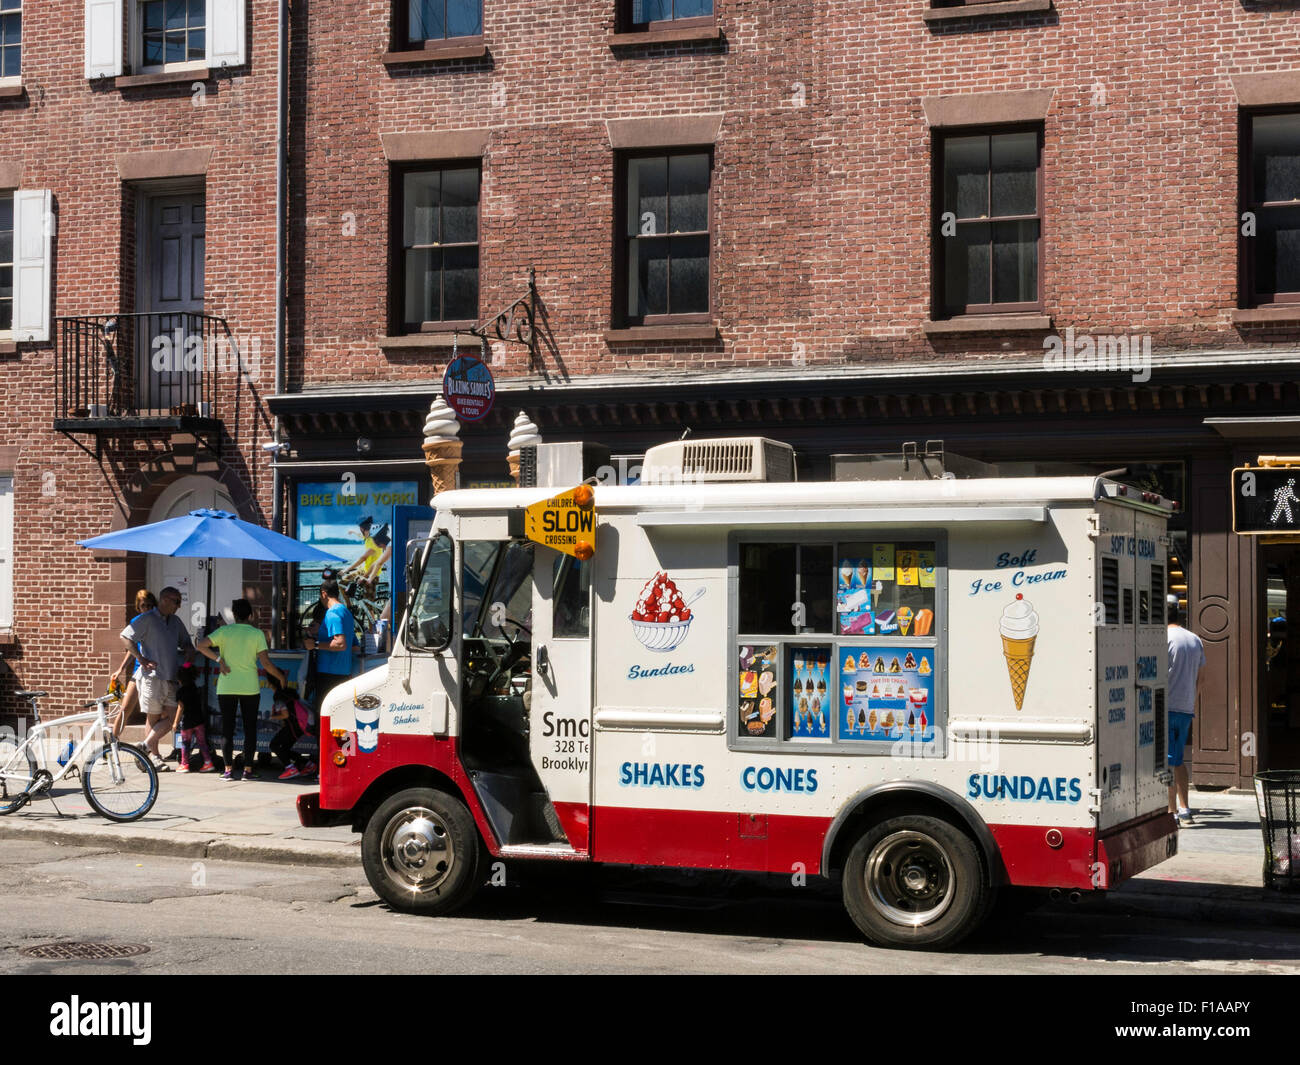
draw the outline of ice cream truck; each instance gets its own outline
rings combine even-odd
[[[892,947],[950,947],[977,926],[1008,887],[1101,892],[1176,853],[1176,823],[1166,811],[1166,523],[1172,503],[1103,477],[999,478],[798,482],[788,446],[760,439],[683,441],[650,450],[638,485],[564,484],[438,493],[433,533],[415,549],[408,577],[413,593],[388,663],[333,690],[322,709],[320,790],[298,801],[303,824],[348,823],[362,834],[362,862],[373,889],[396,909],[442,915],[467,902],[496,860],[569,861],[758,872],[838,880],[846,909],[867,940]]]

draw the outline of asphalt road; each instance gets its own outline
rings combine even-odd
[[[451,917],[435,919],[392,913],[370,890],[359,871],[134,855],[34,841],[6,840],[0,848],[0,973],[114,974],[377,974],[381,973],[618,974],[733,973],[737,974],[1062,973],[1150,974],[1169,973],[1294,973],[1300,971],[1300,930],[1208,925],[1130,917],[1061,905],[993,925],[957,953],[925,954],[871,948],[862,942],[831,891],[711,874],[654,876],[632,870],[507,867],[504,886],[486,887],[468,908]],[[134,958],[91,962],[30,960],[19,949],[59,941],[145,944],[150,950]]]

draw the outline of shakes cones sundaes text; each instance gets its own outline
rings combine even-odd
[[[1039,616],[1022,594],[1017,594],[1016,599],[1004,609],[1000,623],[999,630],[1016,708],[1019,712],[1022,708],[1036,640],[1039,629]]]

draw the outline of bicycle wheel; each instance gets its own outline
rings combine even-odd
[[[112,747],[107,746],[97,749],[87,758],[82,770],[83,791],[88,802],[99,813],[112,821],[127,822],[141,818],[153,807],[158,795],[158,781],[157,772],[145,752],[130,744],[119,743],[117,747],[119,772],[115,774],[111,759]]]
[[[30,787],[37,767],[30,746],[20,744],[14,739],[7,737],[0,740],[0,815],[6,814],[25,804],[25,799],[19,799]]]

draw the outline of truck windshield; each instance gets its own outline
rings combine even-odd
[[[484,636],[499,638],[505,636],[499,624],[507,617],[531,630],[532,585],[534,545],[526,542],[468,541],[463,545],[463,592],[464,610],[463,635],[467,637]],[[495,604],[501,604],[501,609],[493,610]]]
[[[407,646],[414,648],[439,648],[447,646],[452,629],[452,610],[454,551],[451,538],[443,532],[430,542],[424,562],[423,571],[409,610],[406,640]]]

